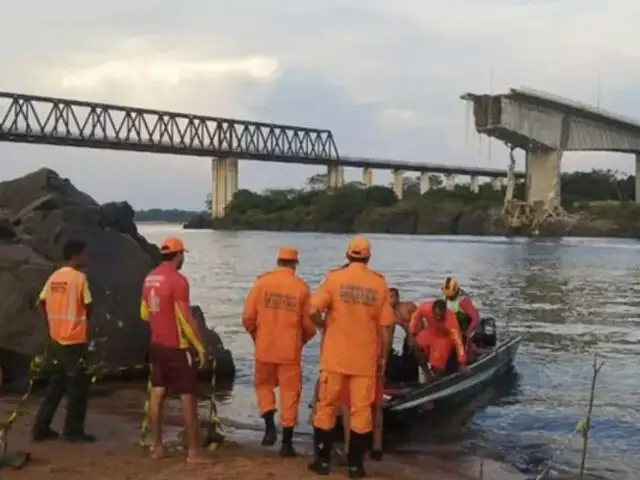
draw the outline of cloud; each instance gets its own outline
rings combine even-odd
[[[238,0],[230,3],[204,2],[189,4],[165,0],[113,1],[91,5],[74,0],[50,3],[27,0],[6,6],[0,19],[0,84],[3,90],[23,91],[170,110],[332,128],[341,153],[443,163],[504,167],[508,161],[507,151],[497,142],[482,141],[471,130],[465,104],[458,98],[463,91],[495,92],[523,84],[590,103],[631,116],[640,117],[636,89],[640,74],[636,20],[640,15],[640,3],[632,1],[556,0],[529,2],[522,0],[395,0],[328,0],[317,2]],[[0,144],[0,177],[7,178],[43,164],[56,168],[100,199],[127,198],[137,207],[172,206],[199,208],[210,185],[210,163],[207,159]],[[321,168],[242,162],[240,187],[256,188],[296,185]],[[565,169],[601,167],[630,170],[633,164],[630,156],[570,154],[562,161]],[[389,183],[390,174],[377,171],[375,181]],[[352,170],[346,177],[359,178],[360,173]]]

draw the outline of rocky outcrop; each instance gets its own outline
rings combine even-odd
[[[0,364],[6,381],[24,376],[31,357],[42,352],[48,337],[46,326],[34,308],[37,296],[47,278],[61,263],[61,247],[71,237],[87,241],[91,263],[87,272],[94,300],[95,312],[90,325],[93,353],[92,361],[103,363],[109,371],[121,371],[145,365],[149,335],[148,327],[139,317],[140,290],[144,276],[158,263],[159,251],[139,234],[135,225],[133,209],[127,202],[99,204],[91,197],[75,188],[70,182],[49,169],[42,169],[23,177],[0,183]],[[197,307],[194,313],[202,328],[208,331],[208,349],[217,359],[219,377],[230,377],[235,373],[230,355],[215,332],[206,329],[204,316]]]

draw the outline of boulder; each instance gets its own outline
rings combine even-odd
[[[110,372],[139,368],[146,363],[149,334],[148,327],[139,317],[140,292],[143,279],[159,260],[159,250],[138,233],[134,220],[134,211],[127,202],[100,204],[52,170],[44,168],[19,178],[0,183],[0,365],[5,381],[24,377],[31,357],[41,353],[48,338],[46,326],[35,308],[36,299],[47,278],[62,262],[62,244],[72,238],[84,240],[88,246],[90,261],[87,273],[94,299],[94,316],[90,324],[92,361],[103,363]],[[225,379],[235,373],[230,353],[224,349],[220,338],[208,328],[201,310],[196,307],[194,313],[202,329],[207,332],[207,348],[217,360],[217,375]]]

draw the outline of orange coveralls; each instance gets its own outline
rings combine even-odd
[[[280,422],[282,427],[294,427],[297,423],[301,386],[301,354],[303,346],[315,335],[316,329],[309,316],[310,308],[309,304],[310,292],[308,285],[289,268],[279,267],[259,276],[246,298],[242,318],[244,327],[254,340],[255,348],[255,361],[254,386],[261,415],[275,410],[275,388],[279,387],[281,415]]]
[[[327,431],[333,429],[335,425],[337,407],[340,403],[343,383],[348,385],[350,402],[351,430],[359,434],[366,434],[372,431],[372,419],[371,406],[374,400],[377,370],[377,359],[380,348],[379,327],[392,327],[394,320],[394,314],[390,304],[388,286],[384,276],[370,269],[364,263],[352,263],[329,272],[311,301],[312,310],[328,312],[321,354],[319,388],[317,404],[313,422],[315,428]]]
[[[429,333],[422,337],[422,341],[436,346],[431,348],[441,348],[447,350],[447,357],[445,360],[445,365],[450,351],[447,346],[448,342],[432,342],[433,333],[442,330],[433,316],[433,300],[423,304],[412,314],[409,327],[410,333],[416,337],[416,342],[420,345],[420,335],[425,331]],[[449,333],[448,337],[452,343],[458,357],[458,362],[462,365],[466,365],[466,354],[458,321],[454,312],[446,308],[444,324],[443,327]],[[437,354],[432,354],[437,357],[445,355],[444,351]],[[426,326],[423,326],[423,319],[426,320]]]

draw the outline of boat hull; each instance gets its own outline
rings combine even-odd
[[[399,385],[388,389],[385,393],[385,401],[383,405],[386,420],[403,423],[414,421],[416,416],[421,416],[428,412],[448,410],[466,402],[476,396],[482,390],[502,377],[513,369],[513,364],[523,337],[511,337],[497,344],[493,351],[471,365],[468,372],[460,372],[450,375],[430,384],[412,385]]]

